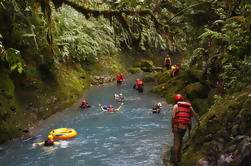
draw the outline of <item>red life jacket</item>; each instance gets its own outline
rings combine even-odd
[[[137,86],[139,87],[137,88],[142,88],[144,86],[144,82],[142,81],[138,81]]]
[[[122,75],[117,75],[117,81],[121,82],[124,81],[124,76]]]
[[[178,108],[178,109],[175,116],[174,123],[178,123],[191,124],[191,109],[190,111],[191,104],[187,102],[177,102]]]
[[[121,76],[117,75],[117,79],[115,80],[120,81],[120,77]]]

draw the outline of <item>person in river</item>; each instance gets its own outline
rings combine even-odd
[[[121,73],[118,75],[117,74],[116,81],[117,79],[117,84],[121,84],[125,79],[124,75]]]
[[[46,140],[43,141],[38,143],[34,143],[33,145],[38,145],[51,146],[61,144],[59,142],[55,142],[53,139],[53,136],[52,135],[48,135]]]
[[[82,100],[81,103],[81,104],[80,108],[85,109],[90,107],[90,106],[86,100]]]
[[[124,97],[122,93],[118,94],[115,93],[114,95],[114,99],[119,102],[123,102],[124,101]]]
[[[173,145],[174,163],[177,164],[178,164],[181,159],[181,151],[182,147],[183,137],[185,134],[186,130],[191,128],[191,117],[194,117],[199,125],[200,125],[199,117],[197,113],[194,110],[190,103],[186,102],[183,100],[183,96],[179,94],[178,94],[174,96],[174,99],[176,103],[173,107],[172,112],[172,131],[174,135]]]
[[[137,78],[134,84],[133,88],[137,90],[138,90],[139,93],[142,93],[144,90],[143,86],[144,88],[144,82],[142,81],[138,78]]]
[[[113,105],[108,105],[106,109],[103,107],[105,106],[103,106],[100,104],[99,103],[100,109],[101,111],[110,112],[120,111],[124,103],[121,103],[119,107],[115,109]]]
[[[171,66],[171,59],[169,54],[167,53],[164,60],[164,64],[167,70],[169,70]]]
[[[137,89],[138,82],[141,80],[138,78],[135,80],[134,86],[133,84],[133,89]]]
[[[161,110],[162,106],[162,104],[160,102],[154,105],[152,110],[150,111],[153,113],[158,113],[159,114]]]
[[[135,89],[137,89],[139,93],[143,93],[144,89],[144,82],[142,81],[138,81],[137,86],[137,88]]]

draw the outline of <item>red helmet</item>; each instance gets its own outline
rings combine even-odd
[[[107,107],[112,108],[113,108],[113,105],[110,105]]]
[[[84,100],[83,99],[82,104],[86,104],[87,102],[88,101]]]
[[[177,94],[174,96],[174,100],[177,101],[178,101],[183,98],[183,96],[179,94]]]
[[[121,76],[124,74],[120,73],[120,77]]]

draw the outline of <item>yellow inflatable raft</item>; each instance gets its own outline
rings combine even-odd
[[[63,140],[72,138],[76,137],[77,133],[74,129],[66,128],[57,128],[59,129],[55,129],[50,132],[50,133],[53,137],[54,139]]]

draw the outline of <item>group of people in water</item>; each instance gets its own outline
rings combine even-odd
[[[107,112],[113,112],[121,110],[122,107],[124,103],[124,97],[122,93],[119,94],[115,93],[114,95],[114,99],[119,102],[121,102],[120,106],[118,108],[114,108],[114,106],[112,105],[103,105],[99,104],[100,110]],[[137,90],[139,93],[143,93],[144,89],[144,81],[143,81],[138,78],[135,81],[134,86],[133,84],[133,89]],[[150,112],[154,113],[155,114],[157,113],[158,115],[161,111],[162,105],[159,101],[159,103],[155,104]],[[116,77],[117,83],[117,84],[121,85],[124,80],[125,82],[125,78],[123,74],[121,73]],[[81,103],[80,108],[85,109],[90,107],[86,100],[82,100]]]
[[[198,115],[194,110],[192,106],[189,102],[185,102],[183,96],[179,94],[175,94],[174,99],[175,103],[172,110],[172,119],[171,121],[172,131],[174,135],[173,140],[173,161],[175,165],[178,164],[181,159],[181,151],[183,142],[183,138],[187,130],[189,130],[190,132],[192,122],[190,117],[194,117],[199,125],[200,125],[199,117]],[[122,93],[119,94],[114,94],[114,99],[119,102],[121,102],[120,107],[116,108],[115,109],[113,105],[103,105],[99,104],[100,110],[107,112],[113,112],[121,110],[122,107],[125,99]],[[178,74],[180,68],[177,66],[171,66],[171,60],[169,54],[167,54],[164,61],[165,62],[165,66],[168,70],[172,69],[171,74],[172,78]],[[137,78],[133,86],[133,89],[136,89],[139,93],[143,93],[144,82],[138,78]],[[48,138],[42,142],[38,143],[35,144],[38,145],[42,145],[49,146],[54,145],[59,143],[55,142],[52,135],[48,135]],[[161,102],[159,102],[153,106],[152,110],[148,111],[154,114],[158,114],[161,112],[162,106]],[[117,77],[117,85],[121,85],[124,80],[125,82],[125,78],[121,72]],[[80,108],[85,109],[89,108],[91,107],[86,100],[82,100],[81,103]]]

